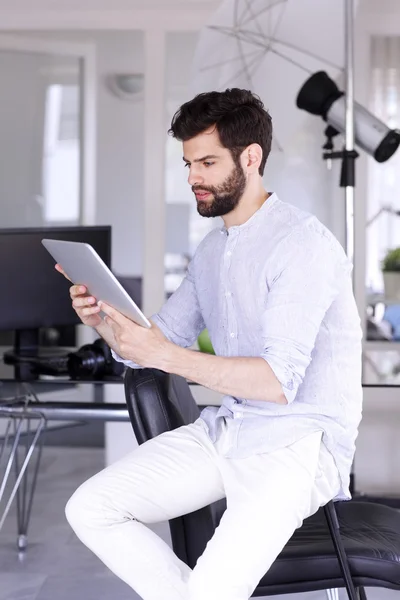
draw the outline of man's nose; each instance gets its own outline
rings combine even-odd
[[[198,185],[203,183],[203,179],[200,174],[198,170],[191,168],[190,168],[189,172],[188,181],[189,185],[194,186],[194,185]]]

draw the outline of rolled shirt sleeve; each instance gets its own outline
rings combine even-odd
[[[266,307],[262,316],[262,332],[263,350],[261,356],[269,365],[281,384],[288,403],[293,402],[312,357],[312,353],[318,333],[326,313],[345,283],[351,280],[352,266],[339,242],[328,233],[303,226],[295,231],[278,245],[273,269],[268,276],[269,288]]]
[[[200,333],[205,327],[201,313],[197,296],[194,276],[195,264],[193,259],[190,264],[185,277],[178,288],[161,308],[159,312],[151,316],[150,319],[155,325],[159,327],[167,339],[173,343],[182,347],[189,347],[194,343]],[[131,361],[122,359],[116,352],[112,350],[112,354],[115,360],[122,362],[127,366],[133,368],[141,368],[141,366]]]

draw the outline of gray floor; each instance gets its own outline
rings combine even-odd
[[[0,534],[0,600],[134,600],[139,598],[136,594],[103,566],[75,537],[64,517],[64,507],[68,498],[80,483],[103,467],[103,453],[102,449],[74,448],[48,448],[44,452],[29,534],[29,546],[24,558],[19,557],[16,548],[16,527],[15,512],[10,514]],[[400,597],[399,593],[382,590],[368,590],[368,600],[393,600]],[[283,600],[293,600],[297,598],[305,600],[326,600],[326,593],[314,593],[295,596],[279,596]],[[151,528],[166,540],[170,540],[167,524],[161,524]],[[344,600],[345,594],[341,593],[340,598]]]

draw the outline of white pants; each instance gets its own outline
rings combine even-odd
[[[229,443],[229,428],[225,425],[215,445],[209,440],[204,423],[199,419],[194,423],[162,434],[143,444],[127,456],[100,472],[80,486],[66,506],[67,519],[81,541],[97,555],[113,572],[130,586],[145,600],[247,600],[286,543],[305,518],[311,515],[338,493],[340,482],[333,458],[321,442],[321,432],[314,433],[283,449],[240,459],[225,458],[224,451]],[[181,561],[167,544],[145,525],[166,521],[201,508],[223,497],[227,498],[227,508],[213,536],[193,570]]]

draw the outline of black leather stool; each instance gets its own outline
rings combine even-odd
[[[349,501],[335,503],[331,502],[305,521],[292,537],[254,591],[252,596],[263,596],[324,590],[346,587],[349,600],[366,600],[365,586],[378,587],[400,590],[400,512],[386,506],[364,502]],[[153,369],[132,370],[128,368],[125,378],[125,393],[131,421],[138,443],[142,443],[164,432],[195,421],[201,412],[192,395],[188,384],[183,378]],[[223,499],[199,510],[169,521],[173,549],[177,556],[193,569],[213,534],[226,507],[227,500]]]

